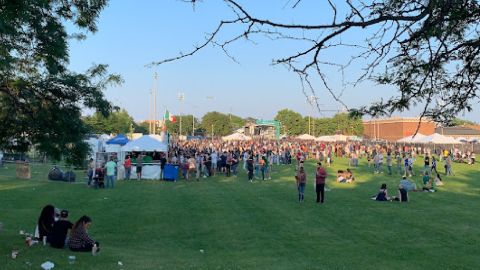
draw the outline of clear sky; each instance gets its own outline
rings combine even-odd
[[[305,115],[330,116],[335,112],[325,112],[321,115],[309,106],[302,91],[298,76],[282,66],[271,66],[272,59],[296,53],[299,48],[297,44],[272,42],[260,37],[255,39],[256,43],[240,41],[232,46],[229,51],[241,64],[236,63],[224,55],[220,48],[210,46],[194,56],[175,62],[151,68],[146,67],[150,62],[177,56],[179,52],[187,52],[204,40],[205,34],[211,32],[222,18],[232,18],[232,12],[219,0],[208,0],[198,3],[194,10],[191,5],[178,0],[149,0],[133,1],[111,0],[108,7],[103,11],[98,22],[98,32],[89,35],[85,41],[70,41],[70,67],[77,71],[84,71],[93,64],[108,64],[110,72],[119,73],[125,81],[121,86],[112,87],[106,90],[106,97],[117,105],[125,109],[137,120],[148,119],[150,92],[153,86],[153,72],[159,73],[158,88],[158,111],[163,112],[167,107],[173,114],[193,114],[199,118],[206,112],[214,110],[246,117],[272,119],[278,110],[285,108],[293,109]],[[330,20],[325,11],[312,0],[292,11],[288,6],[284,7],[288,0],[264,0],[260,1],[245,1],[249,10],[260,17],[299,22],[319,21],[317,14],[321,14],[320,19]],[[344,89],[343,100],[350,107],[364,105],[381,97],[388,97],[396,93],[393,89],[368,82],[355,87],[348,86]],[[317,81],[317,93],[321,107],[325,110],[336,110],[341,108]],[[341,92],[340,73],[332,68],[328,73],[337,92]],[[460,117],[480,122],[477,103],[475,112]],[[403,113],[404,116],[415,116],[421,109],[415,108],[408,112]],[[348,52],[339,51],[332,55],[332,59],[340,58]],[[185,99],[182,106],[176,98],[180,92],[184,93]],[[239,28],[231,28],[224,32],[226,36],[234,34]],[[353,32],[348,38],[353,39],[362,38]],[[351,70],[353,75],[360,70]],[[69,31],[76,30],[70,27]]]

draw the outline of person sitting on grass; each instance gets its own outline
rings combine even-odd
[[[65,247],[67,237],[68,229],[72,229],[73,225],[68,219],[68,211],[66,210],[62,210],[60,214],[60,219],[58,220],[54,223],[52,233],[48,236],[48,241],[52,247],[61,249]]]
[[[401,183],[399,186],[398,193],[398,195],[393,197],[392,196],[392,201],[407,202],[409,201],[408,192]]]
[[[428,173],[429,172],[425,172],[422,179],[423,183],[423,187],[422,190],[428,192],[435,192],[434,183],[433,179],[431,179]]]
[[[43,238],[46,237],[48,241],[48,236],[52,233],[53,227],[55,220],[55,209],[53,205],[47,205],[42,209],[41,213],[40,217],[39,217],[37,226],[38,230],[38,239],[43,242]]]
[[[87,231],[91,225],[92,221],[90,217],[84,215],[74,224],[72,229],[69,241],[68,240],[68,245],[71,251],[86,252],[93,252],[91,251],[99,252],[99,243],[91,239],[88,234]]]
[[[402,185],[403,186],[405,190],[410,191],[417,191],[417,187],[416,184],[408,180],[407,180],[406,176],[403,176],[401,182],[400,180],[400,185]]]
[[[372,199],[378,201],[387,201],[391,198],[388,197],[387,186],[384,182],[381,186],[379,191],[376,196],[373,196]]]

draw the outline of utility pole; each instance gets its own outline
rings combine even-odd
[[[156,108],[157,110],[157,104],[156,100],[157,96],[157,83],[158,75],[156,71],[154,74],[154,78],[153,95],[153,104],[154,102],[153,109],[153,132],[154,136],[156,134],[157,122],[157,113]]]
[[[195,130],[195,117],[192,113],[192,136],[195,136],[195,132],[194,134]]]
[[[180,106],[179,125],[179,136],[183,135],[182,134],[182,113],[181,108],[182,110],[182,104],[185,98],[185,97],[184,93],[180,92],[177,97],[179,101],[180,104],[179,108]]]

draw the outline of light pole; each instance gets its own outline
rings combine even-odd
[[[180,103],[180,112],[179,119],[180,117],[179,122],[179,136],[183,135],[182,134],[182,113],[181,108],[182,110],[182,104],[185,98],[185,97],[184,93],[180,92],[177,97]]]
[[[312,95],[307,98],[307,102],[311,107],[311,113],[310,111],[308,120],[309,118],[308,134],[311,135],[311,117],[313,110],[314,107],[317,103],[317,97],[313,95]],[[315,134],[315,131],[314,132]]]

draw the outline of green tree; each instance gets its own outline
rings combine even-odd
[[[455,118],[447,125],[450,126],[454,126],[471,125],[475,125],[476,123],[472,121],[470,121],[465,119]]]
[[[278,112],[274,119],[281,122],[282,127],[283,129],[282,131],[288,135],[294,135],[292,136],[299,135],[305,133],[306,133],[306,129],[308,128],[308,123],[306,123],[301,114],[298,113],[288,109],[283,109]]]
[[[234,131],[235,130],[239,129],[245,126],[246,120],[238,116],[230,114],[229,116],[230,120],[231,127]]]
[[[89,148],[83,140],[88,131],[81,118],[81,108],[94,108],[106,116],[112,108],[111,104],[105,99],[102,91],[108,84],[121,82],[119,76],[107,74],[106,65],[97,65],[82,74],[69,71],[67,67],[69,59],[68,39],[73,36],[66,33],[65,24],[70,23],[83,30],[92,32],[96,32],[96,22],[102,9],[106,6],[106,0],[89,1],[85,0],[50,0],[46,1],[0,1],[0,121],[2,125],[0,132],[0,148],[24,152],[34,145],[42,152],[57,160],[64,156],[67,162],[81,164]],[[76,35],[78,39],[83,35]]]
[[[133,124],[135,134],[136,133],[148,134],[149,130],[149,126],[148,123],[144,122],[139,122],[141,123],[135,122]]]
[[[193,120],[195,124],[195,130],[199,125],[199,120],[192,115],[183,115],[181,116],[177,116],[177,119],[175,123],[174,123],[167,121],[167,127],[168,131],[172,134],[176,134],[178,135],[180,131],[180,120],[182,123],[182,135],[190,135],[192,134],[193,126]]]
[[[88,116],[84,118],[85,124],[90,128],[93,133],[102,134],[102,133],[111,134],[127,134],[131,132],[134,127],[134,121],[132,117],[128,113],[126,110],[123,109],[119,111],[115,111],[111,113],[106,117],[99,112],[94,113],[92,116]]]
[[[213,135],[216,136],[224,136],[230,134],[232,131],[232,125],[231,125],[229,116],[225,114],[223,114],[219,112],[213,111],[215,112],[209,112],[205,114],[202,118],[202,120],[201,127],[205,130],[207,134],[211,136],[212,134],[212,128],[213,130]]]

